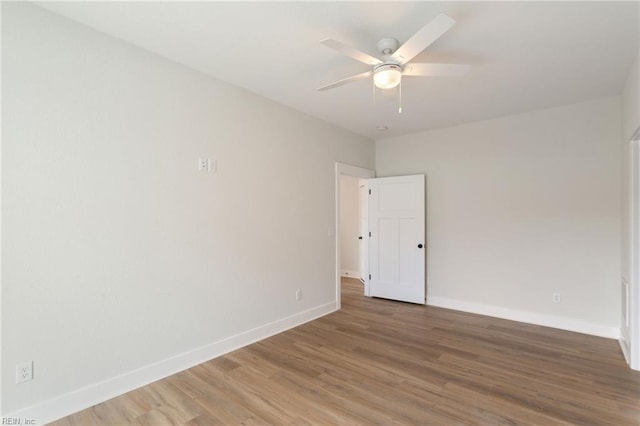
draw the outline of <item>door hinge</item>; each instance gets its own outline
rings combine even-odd
[[[369,280],[371,280],[371,274],[369,274]]]
[[[369,195],[371,195],[371,189],[368,190]]]
[[[370,231],[369,233],[369,237],[371,237],[372,236]]]

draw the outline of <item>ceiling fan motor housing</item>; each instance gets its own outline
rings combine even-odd
[[[390,55],[394,53],[399,47],[399,43],[396,39],[392,38],[384,38],[377,43],[377,47],[380,53],[384,55]]]
[[[393,63],[386,63],[375,66],[373,71],[374,73],[375,74],[391,70],[395,71],[402,72],[402,68],[400,65]]]

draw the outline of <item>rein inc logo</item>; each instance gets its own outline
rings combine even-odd
[[[3,425],[36,425],[36,421],[34,419],[17,417],[2,417],[0,420],[0,424]]]

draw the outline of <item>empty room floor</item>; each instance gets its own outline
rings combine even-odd
[[[354,279],[343,279],[342,310],[210,361],[55,422],[56,425],[108,425],[131,424],[155,425],[274,424],[326,425],[331,424],[527,424],[544,425],[565,424],[640,425],[640,372],[630,370],[624,361],[617,341],[548,328],[443,309],[362,297],[362,283]]]

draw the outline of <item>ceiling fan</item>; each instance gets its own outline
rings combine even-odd
[[[455,24],[455,20],[444,14],[440,14],[422,28],[401,46],[395,38],[384,38],[377,43],[377,48],[383,56],[382,60],[360,51],[335,40],[328,38],[321,41],[322,44],[356,60],[373,67],[369,71],[346,78],[318,88],[318,92],[335,88],[351,82],[368,78],[372,76],[375,87],[386,89],[394,88],[401,83],[402,76],[457,76],[465,74],[469,69],[470,65],[456,64],[430,63],[410,63],[411,60],[439,38]]]

